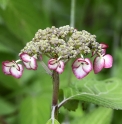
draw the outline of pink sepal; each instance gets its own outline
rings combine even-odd
[[[73,62],[72,67],[75,68],[79,67],[81,64],[81,63],[85,63],[86,62],[83,58],[79,58],[77,59]]]
[[[10,62],[8,61],[6,61],[2,63],[2,68],[3,72],[7,75],[11,75],[15,77],[16,78],[20,78],[22,76],[23,70],[23,69],[22,65],[18,64],[14,61]]]
[[[87,58],[85,60],[86,63],[83,65],[83,70],[88,73],[92,70],[92,65],[91,61]]]
[[[108,47],[108,45],[104,43],[100,43],[100,45],[102,49],[102,50],[101,54],[104,55],[106,54],[106,50]],[[92,57],[96,54],[96,51],[93,51],[92,54],[91,58]]]
[[[57,68],[58,64],[56,59],[50,59],[48,62],[48,68],[52,70],[55,70]]]
[[[27,53],[22,53],[21,55],[20,53],[20,58],[21,58],[26,68],[30,70],[33,69],[31,70],[36,70],[38,66],[36,62],[36,58],[34,57],[29,56]]]
[[[30,62],[31,60],[31,56],[30,56],[26,53],[21,53],[20,56],[21,60],[25,62]]]
[[[36,70],[38,66],[36,62],[36,60],[32,60],[31,62],[23,62],[23,63],[28,70]]]
[[[96,74],[102,70],[104,66],[104,58],[102,57],[97,56],[94,60],[93,65],[95,75]]]
[[[38,66],[37,67],[36,59],[33,57],[31,57],[31,62],[29,62],[31,69],[36,70]]]
[[[6,62],[2,62],[2,69],[4,73],[4,74],[8,75],[12,74],[10,72],[10,67],[6,66],[5,65],[4,63]]]
[[[113,57],[111,55],[107,54],[103,56],[97,56],[94,60],[93,66],[94,70],[95,75],[96,74],[102,70],[104,68],[111,68],[113,63]]]
[[[92,69],[92,65],[89,59],[87,58],[85,59],[80,58],[76,59],[72,65],[72,69],[75,76],[79,79],[81,79],[88,75],[89,73]]]
[[[20,69],[18,65],[19,64],[15,64],[17,63],[13,60],[14,61],[9,62],[11,61],[6,61],[2,63],[4,66],[8,67],[15,66],[15,67],[19,72]]]
[[[14,61],[10,62],[11,61],[5,61],[1,63],[3,64],[3,65],[7,67],[9,67],[13,66]]]
[[[77,67],[79,68],[72,68],[72,70],[74,74],[76,77],[76,78],[80,79],[84,78],[87,74],[83,69],[82,66]]]
[[[111,55],[107,54],[104,56],[105,63],[104,64],[104,68],[111,68],[113,63],[113,57]]]
[[[58,65],[56,69],[56,70],[60,75],[64,70],[64,62],[63,61],[59,61]]]
[[[18,64],[18,65],[20,69],[20,71],[18,71],[15,67],[11,67],[10,70],[11,75],[15,77],[16,78],[20,78],[22,76],[23,70],[23,66],[20,64]]]
[[[26,68],[26,69],[31,70],[31,67],[29,62],[23,62],[23,63]]]
[[[106,49],[102,49],[101,55],[105,55],[106,53]]]
[[[108,45],[104,43],[100,43],[102,49],[107,49],[109,46]]]
[[[50,59],[48,62],[48,68],[52,70],[54,70],[60,74],[64,71],[64,62],[60,60],[59,61],[56,59]]]

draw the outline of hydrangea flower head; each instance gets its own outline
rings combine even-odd
[[[48,57],[49,58],[48,63],[47,65],[50,70],[55,71],[60,74],[63,73],[65,66],[68,62],[69,60],[74,59],[75,59],[71,67],[73,72],[76,77],[76,78],[81,79],[88,75],[92,70],[93,69],[95,74],[99,72],[104,68],[110,68],[112,67],[113,59],[111,55],[107,54],[106,55],[106,50],[109,46],[103,43],[99,44],[96,40],[96,36],[91,34],[85,30],[79,31],[67,25],[62,27],[57,28],[53,26],[51,28],[47,28],[43,30],[41,29],[38,30],[35,35],[30,42],[28,42],[24,48],[20,51],[19,56],[20,58],[19,62],[22,61],[22,62],[27,69],[32,70],[36,70],[38,66],[37,65],[37,60],[42,61],[42,55],[44,55]],[[3,69],[4,74],[12,75],[17,78],[21,76],[23,71],[23,66],[13,61],[11,62],[6,61],[2,63]],[[92,57],[96,55],[96,56],[92,65],[90,58],[84,57],[88,54],[92,54]],[[16,75],[13,73],[13,70],[17,72],[18,75],[14,76]]]

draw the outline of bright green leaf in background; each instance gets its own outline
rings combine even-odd
[[[14,0],[10,0],[8,1],[8,5],[6,9],[6,10],[1,11],[0,13],[2,16],[5,23],[11,32],[15,35],[20,39],[25,42],[27,42],[31,40],[34,36],[34,35],[37,31],[37,30],[41,28],[42,29],[46,27],[48,24],[49,26],[49,21],[44,18],[44,15],[43,10],[40,14],[39,11],[38,12],[37,8],[35,8],[34,4],[30,3],[30,1],[28,0],[18,0],[20,1]],[[8,14],[5,14],[6,13]]]
[[[9,53],[7,52],[12,53],[13,53],[17,55],[17,53],[19,53],[22,48],[25,44],[19,39],[14,35],[4,26],[0,26],[0,30],[2,30],[0,34],[0,42],[1,40],[0,45],[0,52],[4,52]],[[2,54],[1,55],[2,57]]]
[[[33,94],[32,96],[29,96],[23,100],[20,108],[20,124],[45,124],[50,117],[50,101],[49,97],[45,96],[37,96]]]
[[[6,8],[9,0],[0,0],[0,6],[4,11]]]
[[[71,101],[66,103],[65,105],[64,103],[64,108],[65,108],[70,111],[75,111],[78,107],[79,100],[71,100]],[[64,96],[63,90],[61,88],[59,91],[59,101],[61,102],[63,100]]]
[[[13,113],[15,111],[15,107],[10,103],[2,98],[0,98],[0,115],[3,115]]]
[[[74,82],[76,83],[71,87],[68,89],[67,87],[66,90],[64,91],[64,95],[65,97],[64,102],[68,101],[71,102],[70,100],[74,100],[72,99],[79,100],[89,102],[106,107],[109,107],[115,109],[122,109],[122,81],[115,78],[112,78],[104,81],[90,80],[83,80],[78,82]]]
[[[64,103],[64,108],[65,108],[70,111],[75,111],[78,107],[78,105],[79,101],[77,100],[71,100],[71,101],[66,103],[65,105]]]
[[[82,116],[78,118],[77,118],[72,122],[70,123],[73,124],[110,124],[113,113],[113,110],[111,109],[100,107],[95,109],[89,113],[86,113]]]

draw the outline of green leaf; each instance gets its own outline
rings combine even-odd
[[[70,102],[68,102],[62,106],[64,107],[64,108],[70,111],[75,111],[78,107],[78,105],[79,101],[77,100],[70,100]],[[63,90],[61,88],[59,91],[59,101],[61,102],[63,100],[64,96]]]
[[[15,107],[7,101],[2,98],[0,98],[0,115],[10,114],[14,112],[15,111]]]
[[[49,26],[49,20],[48,20],[45,18],[43,10],[40,13],[37,9],[34,5],[34,4],[31,3],[30,0],[19,0],[21,1],[14,0],[10,0],[8,3],[8,5],[5,11],[1,10],[0,12],[1,16],[2,16],[5,23],[9,30],[17,37],[23,41],[28,42],[26,41],[30,41],[33,38],[35,33],[36,33],[39,28],[45,28],[48,24]],[[41,5],[40,6],[41,8]]]
[[[4,52],[15,53],[17,56],[18,54],[23,47],[24,45],[23,46],[24,43],[16,37],[15,36],[15,35],[10,32],[5,26],[0,26],[0,32],[1,30],[0,37],[0,41],[3,41],[1,42],[0,43],[0,53],[1,51]]]
[[[52,119],[48,120],[49,121],[45,124],[60,124],[56,119],[52,120],[54,119]]]
[[[0,0],[0,6],[4,11],[6,9],[8,2],[8,0]]]
[[[65,104],[64,103],[64,108],[65,108],[70,111],[75,111],[78,107],[79,100],[70,100],[70,101]]]
[[[88,123],[93,124],[99,124],[97,123],[102,124],[110,124],[112,118],[113,112],[113,110],[111,109],[100,107],[95,109],[89,113],[85,113],[83,116],[76,119],[72,122],[70,123],[73,124],[83,124],[81,123],[86,124],[90,124]]]
[[[60,104],[59,105],[60,108],[61,104],[65,103],[71,100],[79,100],[89,102],[106,107],[109,107],[115,109],[122,109],[122,81],[118,79],[114,78],[109,79],[104,81],[90,80],[87,79],[86,81],[84,80],[78,83],[78,82],[70,88],[66,88],[66,90],[64,90],[64,94],[65,98],[63,102]]]
[[[50,103],[49,105],[50,98],[46,96],[36,96],[34,93],[33,95],[24,99],[21,104],[20,111],[20,124],[45,124],[49,117],[50,113]]]

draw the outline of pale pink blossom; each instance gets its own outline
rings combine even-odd
[[[34,57],[29,56],[27,53],[24,53],[20,54],[20,57],[23,62],[23,63],[27,69],[32,70],[30,69],[35,70],[37,69],[37,65],[36,58]]]
[[[107,54],[106,55],[102,55],[98,56],[94,59],[93,65],[94,73],[96,74],[102,70],[104,68],[111,68],[113,63],[113,57],[111,55]]]
[[[106,54],[106,50],[108,47],[108,45],[104,43],[100,43],[102,50],[101,54],[104,55]]]
[[[102,49],[101,54],[104,55],[106,54],[106,50],[108,47],[108,45],[104,43],[100,43],[100,45]],[[96,51],[93,51],[92,54],[91,58],[92,57],[96,54]]]
[[[15,77],[16,78],[20,78],[22,76],[23,70],[23,66],[20,64],[18,64],[14,61],[9,62],[11,61],[4,61],[6,62],[2,62],[2,68],[3,72],[7,75],[11,75]]]
[[[72,69],[75,76],[79,79],[81,79],[88,75],[89,73],[92,69],[92,65],[91,61],[87,58],[85,59],[81,58],[77,58],[79,59],[76,59],[72,65]]]
[[[51,58],[48,62],[48,68],[52,70],[54,70],[60,74],[64,71],[64,62],[60,60],[52,59]]]

